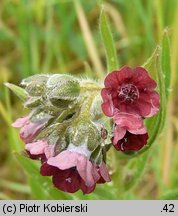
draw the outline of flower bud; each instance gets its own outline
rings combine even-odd
[[[97,124],[91,121],[88,121],[84,122],[84,121],[79,123],[75,126],[69,127],[68,131],[70,143],[71,143],[76,146],[84,145],[87,146],[88,150],[91,152],[93,152],[97,147],[102,145],[103,141],[103,139],[101,136],[101,128],[102,128],[100,124]]]
[[[40,81],[36,81],[29,83],[29,84],[25,89],[28,93],[29,95],[34,97],[38,96],[42,96],[45,92],[45,83]]]
[[[41,97],[29,97],[29,99],[24,103],[24,107],[31,109],[38,107],[41,103]]]
[[[100,95],[97,95],[94,100],[92,105],[91,108],[90,113],[91,111],[91,119],[96,121],[97,120],[101,118],[103,114],[101,107],[102,99]]]
[[[80,92],[80,86],[78,80],[74,78],[71,76],[67,75],[55,74],[50,77],[47,83],[47,97],[51,102],[53,105],[58,106],[62,106],[60,105],[67,106],[71,103],[71,102],[77,98]]]
[[[37,75],[39,74],[35,75],[34,75],[22,80],[23,81],[19,84],[23,87],[26,87],[32,83],[37,82],[40,84],[46,84],[47,81],[50,76],[50,75],[45,74]]]

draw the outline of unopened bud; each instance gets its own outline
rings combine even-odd
[[[50,75],[45,74],[37,75],[39,74],[35,75],[34,75],[22,80],[23,81],[19,84],[23,87],[26,87],[30,84],[36,82],[40,83],[40,84],[44,83],[42,84],[46,84],[47,81],[50,76]]]
[[[85,122],[81,122],[76,125],[69,128],[69,133],[70,143],[72,143],[77,146],[82,145],[86,145],[89,151],[94,151],[98,146],[102,145],[103,139],[101,136],[101,125],[99,124],[95,124],[95,123],[91,121],[87,121]]]
[[[41,104],[41,97],[29,97],[29,98],[24,104],[25,107],[31,109],[37,107]]]
[[[73,76],[65,75],[55,74],[50,77],[47,83],[47,97],[52,103],[53,104],[57,106],[59,105],[59,106],[63,103],[65,103],[67,105],[72,101],[76,99],[78,96],[80,92],[80,86],[78,80],[72,77]]]

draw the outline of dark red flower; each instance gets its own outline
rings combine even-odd
[[[110,181],[109,174],[108,174],[106,166],[105,167],[103,163],[100,169],[100,167],[98,168],[90,161],[88,159],[85,155],[75,152],[72,152],[68,150],[65,150],[55,157],[52,157],[42,164],[41,169],[41,174],[44,176],[52,176],[54,186],[58,188],[63,191],[73,193],[81,189],[85,195],[86,194],[91,193],[95,188],[97,182],[103,180],[101,181],[107,182],[105,181]]]
[[[125,152],[130,151],[138,151],[147,143],[148,137],[148,133],[142,134],[133,134],[127,131],[125,135],[122,139],[118,140],[118,142],[117,143],[113,143],[115,148],[116,148],[116,150]]]
[[[101,95],[103,99],[102,109],[105,115],[112,117],[114,114],[115,110],[122,112],[140,115],[140,116],[145,117],[150,117],[157,113],[159,109],[160,102],[159,101],[159,94],[155,90],[156,86],[157,86],[155,81],[151,79],[147,71],[142,67],[131,68],[127,66],[123,66],[120,70],[114,71],[107,75],[104,83],[106,88],[102,89]]]

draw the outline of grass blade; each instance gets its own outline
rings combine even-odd
[[[85,14],[80,2],[81,1],[74,1],[73,0],[74,4],[78,18],[79,22],[83,35],[83,37],[85,41],[86,47],[92,62],[96,71],[96,74],[98,78],[102,78],[104,74],[103,75],[104,70],[98,54],[98,52],[93,39],[90,28],[89,27]]]
[[[108,72],[118,69],[119,67],[116,51],[114,42],[110,27],[105,12],[104,8],[102,8],[100,16],[99,25],[101,37],[102,38],[105,49],[107,62],[107,68]]]
[[[10,190],[15,191],[21,193],[30,194],[31,190],[30,192],[30,187],[27,185],[22,184],[18,183],[5,180],[0,180],[0,187],[9,189]]]
[[[171,74],[170,57],[170,43],[168,34],[168,30],[166,29],[165,29],[162,41],[162,45],[161,58],[161,63],[162,71],[164,75],[165,83],[166,95],[168,98],[168,96],[170,92],[170,86]]]

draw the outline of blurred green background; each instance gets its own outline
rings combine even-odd
[[[0,199],[122,199],[178,199],[178,111],[177,107],[178,55],[178,0],[112,0],[100,1],[92,0],[88,1],[68,0],[0,0]],[[133,160],[138,163],[133,168],[135,174],[133,188],[122,189],[122,178],[118,184],[116,180],[108,185],[98,186],[94,194],[84,196],[79,192],[73,195],[68,195],[53,188],[48,177],[41,177],[38,173],[38,162],[32,162],[16,154],[23,149],[23,143],[19,140],[18,132],[11,127],[12,121],[26,113],[17,97],[10,93],[2,83],[7,82],[18,84],[24,78],[37,73],[69,73],[78,76],[88,77],[96,79],[103,77],[107,74],[105,53],[99,30],[99,19],[101,8],[101,4],[105,4],[105,9],[109,19],[117,52],[119,66],[128,65],[133,66],[142,65],[152,54],[157,44],[160,44],[164,32],[169,35],[171,53],[171,83],[169,103],[167,105],[167,118],[164,131],[151,148],[149,158],[147,162],[140,157]],[[120,166],[126,166],[128,160],[121,161],[116,158],[109,157],[111,174],[119,172]],[[140,168],[140,163],[146,163],[144,167]],[[129,171],[125,170],[128,179]],[[142,170],[137,173],[137,169]]]

